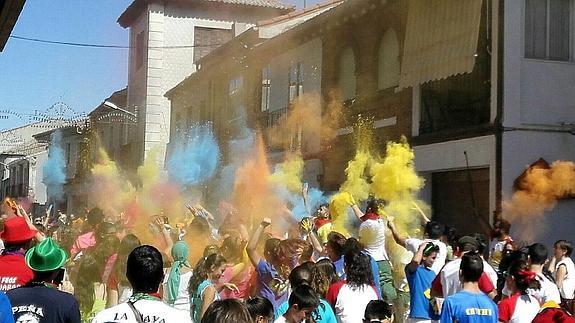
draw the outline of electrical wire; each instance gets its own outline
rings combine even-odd
[[[33,38],[12,35],[8,36],[15,39],[27,41],[47,44],[58,45],[93,48],[98,48],[121,49],[129,49],[134,47],[119,45],[94,44],[86,43],[67,42],[61,41],[49,40]],[[217,47],[223,44],[199,44],[195,45],[186,45],[164,46],[148,46],[147,49],[175,49],[184,48],[207,47]]]

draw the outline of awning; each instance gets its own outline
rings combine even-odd
[[[404,88],[435,80],[446,78],[453,75],[472,72],[475,61],[480,25],[482,0],[409,0],[408,5],[407,23],[399,87]]]

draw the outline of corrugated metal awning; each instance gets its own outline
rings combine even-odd
[[[442,79],[453,75],[472,72],[475,61],[480,25],[482,0],[409,0],[405,41],[399,87],[404,88],[435,80]]]

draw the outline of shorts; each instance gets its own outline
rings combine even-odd
[[[398,297],[396,287],[395,289],[390,262],[386,260],[381,261],[377,261],[379,281],[380,281],[380,286],[383,300],[391,304]]]

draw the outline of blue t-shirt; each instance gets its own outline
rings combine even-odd
[[[430,300],[426,294],[429,295],[429,290],[431,286],[432,282],[436,275],[434,271],[423,266],[418,266],[414,272],[410,272],[406,266],[405,271],[407,280],[409,285],[411,302],[410,305],[410,312],[409,317],[412,318],[423,319],[438,320],[439,316],[435,312],[430,302]]]
[[[379,269],[377,263],[373,257],[368,254],[364,252],[364,254],[368,255],[370,259],[370,262],[372,273],[374,283],[377,293],[379,299],[382,299],[381,286],[380,287],[379,273]]]
[[[266,298],[271,302],[275,310],[282,303],[287,300],[287,291],[288,283],[286,280],[282,280],[274,266],[262,258],[256,267],[257,277],[257,287],[259,296]]]
[[[314,320],[314,322],[321,323],[337,323],[336,317],[332,308],[326,300],[320,299],[320,303],[318,307],[312,313],[312,317]],[[286,301],[280,305],[277,309],[274,314],[274,320],[281,316],[285,314],[289,308],[289,303]]]
[[[8,298],[3,292],[0,292],[0,323],[14,323],[14,318],[12,312],[12,307]]]
[[[342,256],[341,258],[334,262],[333,263],[335,267],[336,274],[340,280],[344,280],[346,279],[346,275],[344,269],[344,257]]]
[[[488,296],[483,293],[472,293],[463,290],[446,298],[443,304],[441,315],[440,322],[445,323],[453,322],[464,323],[498,323],[498,310],[497,306]]]

